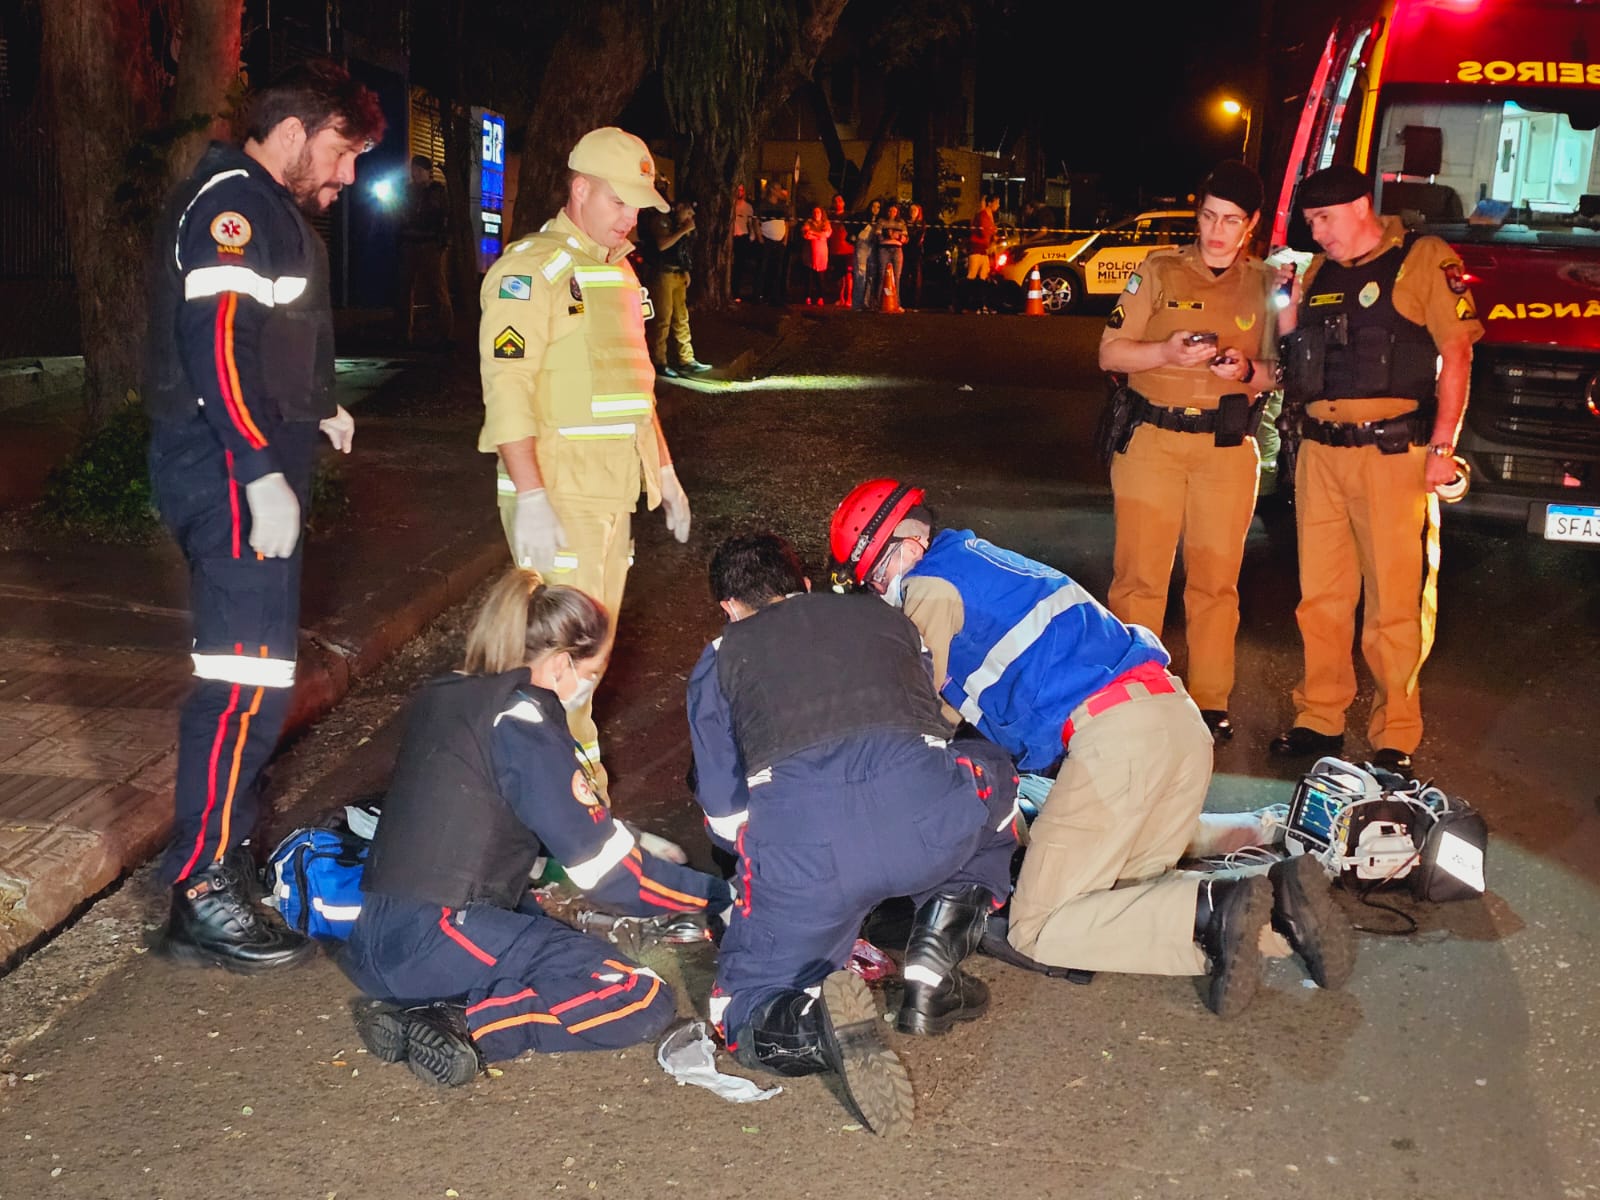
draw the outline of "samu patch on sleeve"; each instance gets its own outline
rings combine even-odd
[[[493,344],[493,356],[498,359],[521,359],[525,357],[526,343],[522,335],[512,327],[506,326],[495,338]]]
[[[1119,303],[1114,307],[1109,316],[1107,322],[1107,327],[1111,329],[1120,329],[1124,324],[1126,317],[1126,313],[1124,307]]]
[[[531,298],[531,276],[523,275],[508,275],[501,278],[497,297],[504,299],[526,301]]]
[[[252,229],[250,223],[242,214],[232,211],[220,213],[212,222],[210,228],[211,235],[219,247],[236,250],[248,244],[252,236]]]

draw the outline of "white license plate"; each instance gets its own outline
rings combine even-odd
[[[1600,507],[1550,504],[1546,508],[1544,534],[1546,540],[1600,544]]]

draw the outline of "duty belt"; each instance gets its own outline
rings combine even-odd
[[[1215,409],[1205,410],[1194,408],[1177,409],[1154,405],[1141,395],[1139,399],[1140,405],[1135,414],[1136,423],[1147,423],[1166,430],[1187,433],[1216,433],[1218,414]]]
[[[1062,741],[1064,747],[1069,745],[1076,730],[1088,720],[1131,700],[1157,695],[1174,693],[1178,689],[1172,677],[1161,663],[1148,662],[1126,672],[1092,694],[1074,708],[1063,726]]]
[[[1302,438],[1335,447],[1359,447],[1376,445],[1390,437],[1408,437],[1411,444],[1426,444],[1427,435],[1414,413],[1378,421],[1359,423],[1328,422],[1306,417],[1300,428]]]

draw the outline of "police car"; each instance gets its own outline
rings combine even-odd
[[[1042,233],[1001,249],[993,273],[1007,308],[1024,306],[1030,273],[1036,265],[1040,272],[1044,310],[1055,315],[1076,311],[1091,297],[1115,297],[1144,258],[1152,251],[1177,247],[1195,238],[1195,213],[1191,209],[1145,211],[1129,219],[1093,233]]]

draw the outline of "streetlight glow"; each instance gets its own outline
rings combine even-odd
[[[1242,105],[1236,100],[1229,98],[1223,100],[1221,106],[1224,112],[1231,116],[1238,116],[1242,111]]]
[[[1240,156],[1247,164],[1251,162],[1250,146],[1251,138],[1252,113],[1249,106],[1232,97],[1225,97],[1220,102],[1220,110],[1228,116],[1242,118],[1244,127]]]

